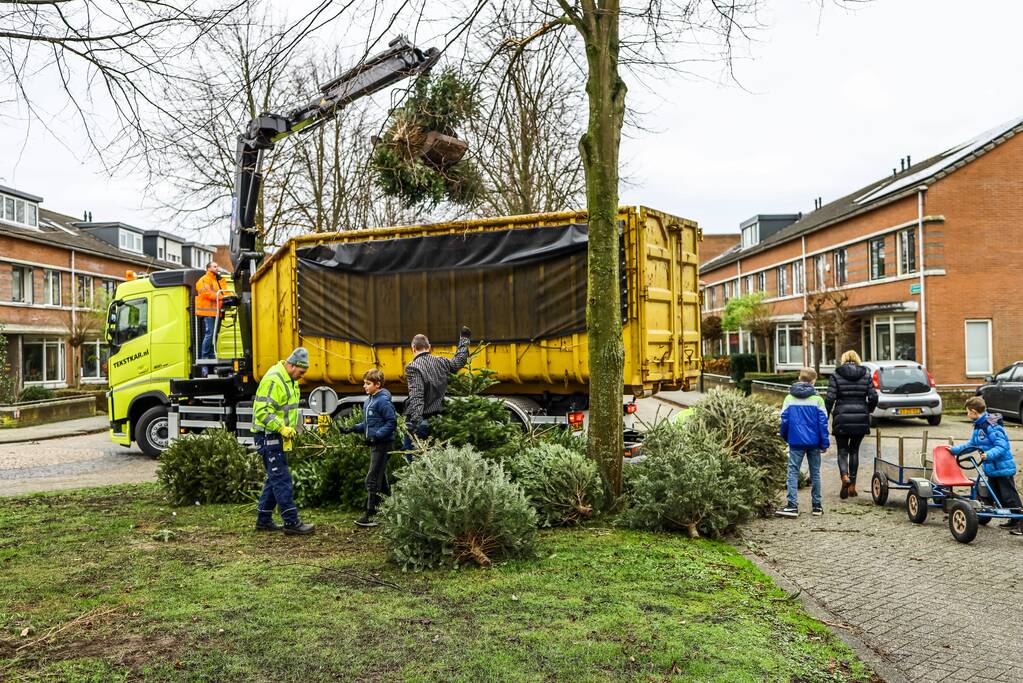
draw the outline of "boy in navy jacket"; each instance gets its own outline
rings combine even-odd
[[[808,462],[812,486],[811,490],[812,514],[818,516],[823,515],[820,473],[821,453],[830,447],[828,421],[824,400],[818,395],[814,386],[818,374],[811,368],[803,368],[800,372],[798,382],[794,383],[785,399],[781,413],[780,435],[789,444],[789,456],[787,478],[787,505],[775,512],[780,517],[798,517],[798,504],[797,493],[799,473],[804,456]]]
[[[952,454],[957,456],[965,450],[975,449],[981,452],[977,458],[992,490],[1003,508],[1023,508],[1014,480],[1017,469],[1008,438],[1003,426],[1002,416],[987,413],[985,400],[979,396],[972,396],[965,403],[968,418],[974,423],[974,431],[969,441],[951,448]],[[999,526],[1012,529],[1013,535],[1023,535],[1023,524],[1010,519]]]
[[[359,526],[366,527],[378,526],[378,522],[373,519],[380,501],[380,494],[391,495],[387,473],[387,464],[397,428],[396,412],[389,391],[382,388],[384,381],[384,374],[378,369],[373,369],[366,372],[363,379],[364,391],[369,397],[364,405],[364,420],[347,429],[351,433],[361,433],[371,452],[370,466],[366,479],[366,485],[368,494],[365,514],[354,523]]]

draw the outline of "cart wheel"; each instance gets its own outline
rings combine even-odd
[[[887,479],[879,473],[874,473],[871,482],[871,493],[873,501],[877,505],[882,506],[887,502],[889,491]]]
[[[905,504],[908,518],[913,524],[922,524],[926,520],[928,513],[928,501],[918,495],[917,488],[911,488],[907,495]]]
[[[948,521],[950,531],[955,539],[961,543],[970,543],[976,537],[978,530],[978,518],[975,510],[966,502],[961,500],[953,501],[949,514]]]

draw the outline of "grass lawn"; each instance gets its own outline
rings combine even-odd
[[[0,501],[0,680],[114,681],[119,680],[300,681],[334,680],[553,681],[871,681],[871,673],[828,629],[810,618],[728,544],[595,526],[542,533],[536,559],[500,564],[491,569],[404,574],[390,563],[376,530],[354,530],[352,513],[313,509],[305,517],[319,525],[314,537],[298,538],[252,532],[253,506],[169,507],[154,484],[7,499]]]

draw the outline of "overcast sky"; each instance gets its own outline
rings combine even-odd
[[[761,17],[765,25],[734,65],[739,85],[719,73],[707,72],[703,78],[667,76],[654,92],[630,82],[629,102],[645,113],[643,122],[648,129],[622,141],[630,184],[622,190],[622,203],[647,205],[699,221],[706,232],[736,232],[741,221],[757,213],[811,211],[814,197],[829,201],[888,174],[906,154],[918,161],[1023,113],[1023,92],[1018,85],[1023,63],[1017,32],[1023,23],[1023,3],[1009,0],[966,3],[952,0],[877,0],[849,10],[802,0],[775,0]],[[39,125],[29,128],[5,121],[0,143],[0,183],[45,197],[45,207],[77,216],[90,209],[95,220],[118,220],[148,228],[177,229],[162,223],[144,183],[135,177],[109,179],[70,134],[60,143]],[[211,243],[224,240],[225,232],[198,236]]]

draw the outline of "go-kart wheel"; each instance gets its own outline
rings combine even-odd
[[[883,506],[887,501],[889,492],[889,488],[887,480],[884,476],[879,473],[874,473],[871,482],[871,493],[873,501],[876,505]]]
[[[970,543],[976,536],[979,527],[977,513],[966,501],[958,500],[953,502],[950,508],[948,520],[949,529],[955,539],[961,543]]]
[[[910,521],[915,524],[922,524],[926,520],[928,513],[928,501],[920,496],[916,488],[911,488],[907,495],[905,504],[907,515]]]

